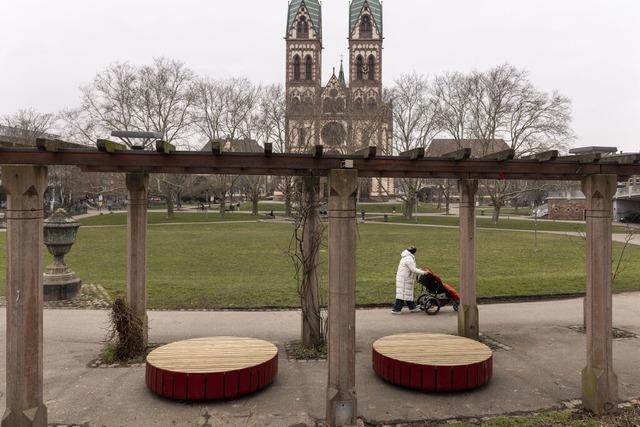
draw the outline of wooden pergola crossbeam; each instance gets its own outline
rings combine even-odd
[[[540,162],[547,162],[556,160],[558,158],[559,154],[558,150],[548,150],[550,151],[546,151],[538,153],[533,154],[529,156],[521,157],[521,159],[526,160],[536,160]]]
[[[480,158],[483,160],[491,160],[495,161],[502,162],[514,159],[515,155],[515,150],[511,149],[507,149],[507,150],[500,151],[495,153],[489,154]]]
[[[223,152],[223,146],[222,142],[218,141],[211,141],[211,153],[216,156],[221,156]]]
[[[355,156],[359,156],[364,159],[372,159],[376,157],[377,153],[377,147],[375,146],[369,146],[356,151],[354,154]]]
[[[58,140],[53,140],[42,138],[36,138],[36,146],[38,150],[50,152],[58,152],[61,147],[63,143]]]
[[[110,153],[115,153],[125,151],[127,149],[126,145],[112,141],[104,139],[98,139],[96,144],[98,151]]]
[[[59,148],[57,152],[43,151],[33,148],[0,148],[0,164],[11,165],[60,165],[77,166],[88,172],[211,174],[229,174],[287,176],[328,176],[331,170],[341,168],[344,160],[353,160],[353,168],[358,170],[359,177],[407,178],[549,180],[571,180],[576,181],[593,174],[615,174],[621,182],[634,175],[640,175],[640,163],[634,162],[587,161],[583,155],[562,157],[552,161],[543,162],[527,159],[516,159],[500,161],[493,159],[471,159],[457,160],[449,158],[422,158],[413,160],[409,157],[389,156],[364,157],[355,155],[325,154],[318,158],[321,149],[314,147],[314,153],[273,153],[270,157],[260,153],[244,153],[226,152],[222,157],[219,145],[213,143],[213,156],[207,152],[176,151],[168,155],[151,151],[125,150],[123,145],[106,141],[102,147],[103,151],[93,149]]]
[[[471,156],[471,148],[462,148],[464,149],[457,150],[449,153],[443,154],[444,155],[440,156],[441,159],[445,159],[456,160],[457,161],[469,159]]]
[[[425,156],[425,148],[423,147],[418,147],[413,149],[400,153],[400,157],[407,157],[413,160],[423,159]]]
[[[176,147],[173,145],[165,141],[159,140],[157,140],[155,145],[156,151],[160,153],[166,154],[170,154],[176,151]]]
[[[589,164],[599,162],[602,157],[602,153],[587,153],[583,154],[558,157],[555,161],[567,161],[576,162],[580,164]]]

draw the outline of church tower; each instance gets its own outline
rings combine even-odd
[[[320,98],[321,86],[322,46],[322,21],[321,6],[318,0],[291,0],[289,4],[286,35],[286,56],[287,70],[286,79],[287,113],[287,139],[290,150],[300,150],[310,146],[318,144],[317,125],[313,119],[318,112],[318,102]]]
[[[350,6],[349,35],[350,86],[352,93],[353,108],[356,112],[371,111],[378,107],[382,99],[382,60],[383,38],[383,21],[382,6],[379,0],[352,0]]]

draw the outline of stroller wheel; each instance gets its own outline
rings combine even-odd
[[[427,297],[424,301],[424,311],[429,315],[437,315],[440,310],[440,305],[437,299],[431,297]]]
[[[453,306],[454,311],[456,311],[456,313],[459,309],[459,303],[455,302],[454,302],[452,306]]]

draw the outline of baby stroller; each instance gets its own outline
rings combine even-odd
[[[420,277],[418,281],[422,286],[425,293],[419,296],[417,300],[417,304],[419,308],[429,315],[435,315],[439,312],[441,307],[451,304],[454,310],[458,312],[460,300],[458,293],[453,287],[443,282],[440,277],[428,268],[424,268],[427,274]]]

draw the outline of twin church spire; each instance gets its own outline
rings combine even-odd
[[[303,82],[320,85],[321,79],[322,23],[322,8],[319,0],[290,0],[288,9],[286,38],[288,46],[288,57],[289,69],[286,82]],[[383,31],[383,22],[382,5],[380,0],[352,0],[349,6],[349,25],[348,29],[350,54],[348,63],[350,72],[350,81],[357,82],[372,82],[381,80],[381,62]],[[290,54],[297,46],[306,52],[303,56]],[[341,80],[346,81],[343,74]]]

